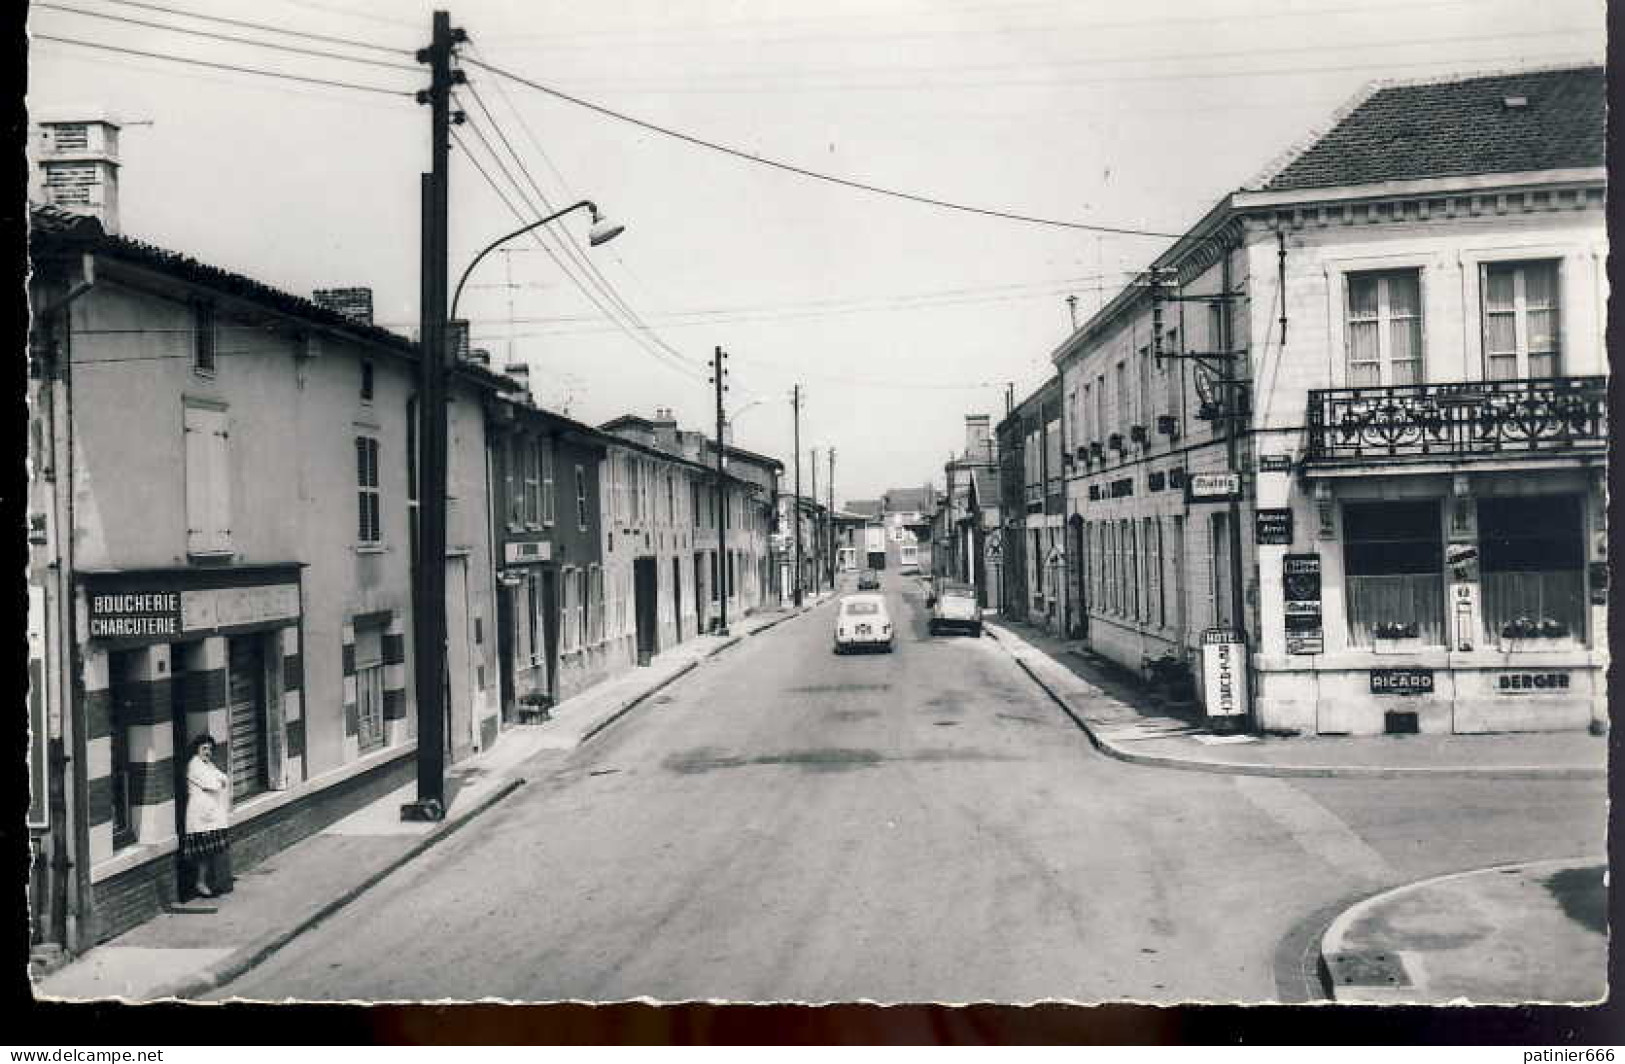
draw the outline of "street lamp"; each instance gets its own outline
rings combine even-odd
[[[419,380],[420,439],[418,468],[423,486],[418,514],[419,550],[414,561],[412,599],[414,618],[415,686],[418,718],[417,797],[400,808],[404,820],[437,821],[444,818],[445,720],[447,700],[445,566],[447,527],[447,341],[464,285],[475,267],[492,251],[504,243],[583,207],[592,215],[589,245],[598,246],[618,236],[625,228],[604,219],[593,202],[584,200],[523,226],[489,243],[475,256],[456,283],[449,316],[444,317],[445,241],[443,99],[436,99],[436,173],[424,175],[425,261]],[[446,68],[450,51],[449,26],[443,13],[436,13],[436,85],[441,96],[449,80]]]
[[[612,240],[624,232],[625,226],[615,223],[601,215],[596,205],[588,200],[583,200],[545,217],[527,224],[494,240],[480,251],[464,270],[455,287],[449,318],[455,322],[461,293],[469,276],[484,257],[504,243],[581,208],[587,208],[593,221],[588,236],[589,246],[598,246]]]

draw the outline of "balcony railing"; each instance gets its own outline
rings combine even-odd
[[[1311,390],[1308,414],[1308,463],[1321,465],[1392,459],[1448,459],[1607,449],[1606,377],[1569,377],[1558,378]]]

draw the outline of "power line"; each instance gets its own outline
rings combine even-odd
[[[34,7],[194,36],[204,38],[303,55],[407,71],[418,73],[420,68],[411,65],[361,57],[348,56],[334,52],[256,40],[240,36],[168,25],[156,22],[36,0]]]
[[[605,297],[654,341],[681,358],[686,357],[659,338],[637,312],[602,274],[591,260],[570,242],[561,240],[566,251]],[[468,87],[477,104],[548,213],[554,211],[554,206],[528,169],[522,159],[471,81]],[[515,181],[515,187],[531,208],[536,210]],[[492,150],[489,142],[485,142],[488,150]]]
[[[537,233],[531,232],[532,238],[542,246],[583,294],[611,321],[617,324],[625,334],[646,351],[669,366],[694,379],[702,379],[701,373],[684,361],[672,362],[672,356],[649,345],[604,306],[591,291],[584,286],[541,239]],[[482,178],[517,220],[526,221],[526,215],[516,207],[453,129],[452,138]]]
[[[649,122],[563,92],[473,57],[467,57],[466,61],[493,74],[586,109],[692,145],[709,149],[749,162],[829,183],[885,196],[967,213],[1033,224],[1118,235],[1175,238],[1181,234],[1081,223],[971,206],[927,196],[901,191],[824,173],[746,152]]]
[[[134,0],[105,0],[112,3],[205,21],[282,34],[290,36],[394,54],[412,55],[414,50],[389,47],[359,40],[289,29],[284,27],[221,16],[202,13]]]
[[[618,328],[625,332],[625,326],[583,283],[582,277],[592,279],[575,258],[571,258],[569,264],[560,258],[539,232],[532,231],[531,235],[553,262],[576,286]],[[523,202],[531,217],[541,216],[543,212],[536,208],[512,174],[507,165],[477,123],[471,121],[467,123],[510,185]],[[601,293],[615,309],[631,316],[610,294],[599,289]],[[503,201],[519,220],[525,220],[526,214],[517,210],[504,194]],[[549,233],[565,246],[568,252],[568,242]],[[576,275],[575,270],[581,270],[582,278]],[[482,171],[490,182],[489,173]],[[680,354],[672,352],[680,358]]]
[[[414,96],[413,92],[386,88],[377,86],[290,74],[285,72],[208,61],[75,39],[35,33],[31,35],[33,39],[161,60],[202,67],[256,75],[310,84],[314,84],[409,98]]]

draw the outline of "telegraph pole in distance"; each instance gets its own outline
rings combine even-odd
[[[716,420],[716,499],[717,523],[716,582],[720,607],[718,635],[728,636],[727,607],[729,587],[726,531],[727,527],[724,440],[725,417],[724,410],[724,394],[727,390],[725,361],[728,355],[718,345],[715,349],[711,380],[715,386]]]
[[[838,550],[837,535],[834,517],[833,492],[836,450],[832,445],[828,450],[829,470],[827,480],[827,504],[826,511],[828,522],[828,533],[829,545],[826,557],[829,583],[833,590],[835,579],[836,554]]]
[[[431,45],[418,51],[415,59],[430,66],[431,86],[417,93],[417,102],[431,106],[431,173],[421,175],[421,239],[418,409],[421,420],[419,470],[422,486],[418,516],[419,548],[413,582],[414,669],[417,722],[417,798],[401,807],[403,820],[439,820],[444,818],[444,765],[446,683],[445,561],[447,492],[446,331],[448,164],[451,86],[464,81],[461,70],[452,70],[453,49],[467,38],[463,30],[451,28],[447,11],[433,12]]]
[[[813,548],[815,564],[813,582],[815,591],[821,583],[822,575],[821,555],[823,534],[821,523],[817,520],[816,509],[819,500],[818,477],[818,448],[814,446],[811,450],[811,466],[812,480],[811,489],[814,506]]]
[[[801,490],[800,411],[800,387],[798,383],[793,389],[792,401],[793,411],[795,467],[794,472],[794,505],[792,511],[794,530],[795,556],[793,591],[793,604],[799,608],[803,603],[802,550],[802,526],[800,510]]]

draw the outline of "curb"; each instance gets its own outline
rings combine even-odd
[[[1086,719],[1078,715],[1053,688],[1020,658],[1014,656],[994,625],[985,625],[986,630],[1011,658],[1085,733],[1094,747],[1107,756],[1120,761],[1143,766],[1194,772],[1284,778],[1353,778],[1376,779],[1411,778],[1475,778],[1581,780],[1607,778],[1607,767],[1518,765],[1498,766],[1361,766],[1277,765],[1248,762],[1213,761],[1162,754],[1148,754],[1124,749],[1098,733]],[[1035,646],[1036,653],[1046,653]]]
[[[597,722],[577,739],[575,748],[585,745],[589,740],[652,696],[658,693],[695,669],[703,662],[720,654],[748,638],[797,616],[811,607],[804,608],[744,633],[731,637],[704,655],[689,662],[667,677],[629,699],[609,715]]]
[[[1351,927],[1372,909],[1396,897],[1427,888],[1439,883],[1487,874],[1545,868],[1557,870],[1609,864],[1606,855],[1515,862],[1438,875],[1387,889],[1364,899],[1347,908],[1332,921],[1320,938],[1319,951],[1320,974],[1329,997],[1336,1001],[1338,985],[1332,977],[1331,957],[1344,953],[1345,940]],[[1389,989],[1378,984],[1371,985],[1352,983],[1347,987],[1367,992],[1360,1004],[1381,1004],[1371,997],[1372,992]],[[1426,987],[1414,983],[1405,991],[1393,990],[1395,1003],[1404,1001],[1407,992],[1413,995]]]
[[[143,1000],[149,1002],[191,998],[215,989],[254,968],[298,936],[322,923],[358,897],[444,839],[448,837],[526,784],[525,778],[515,778],[484,799],[463,816],[428,834],[391,860],[382,868],[341,892],[310,916],[290,927],[269,934],[247,945],[196,975],[159,987]]]
[[[651,697],[698,667],[701,662],[731,645],[738,640],[734,640],[720,646],[704,657],[692,660],[667,677],[630,698],[609,715],[597,722],[577,739],[574,748],[579,748],[599,733]]]

